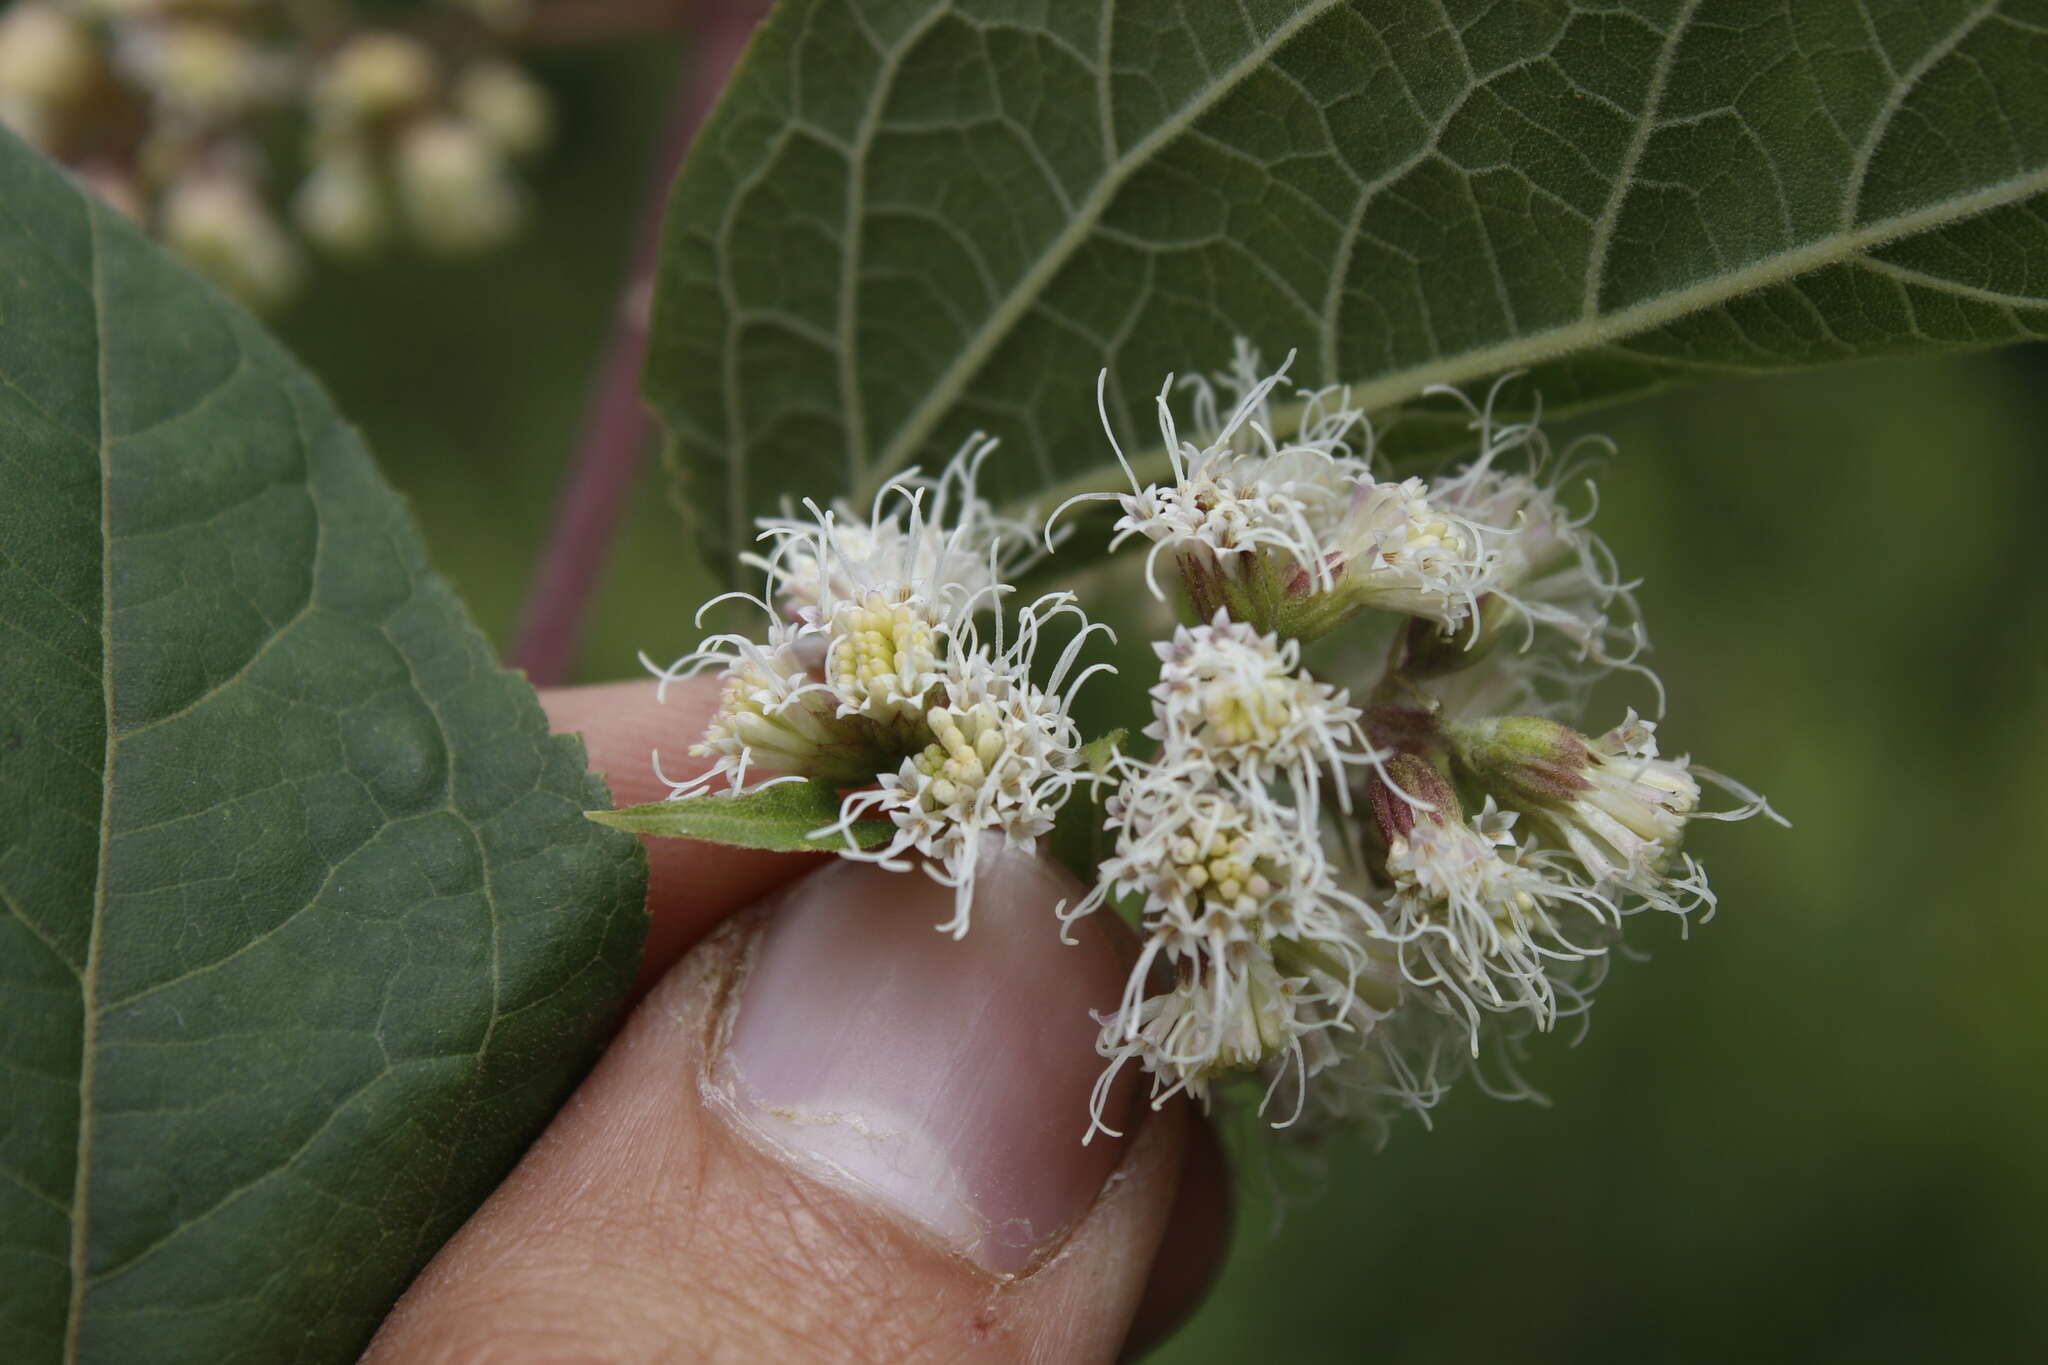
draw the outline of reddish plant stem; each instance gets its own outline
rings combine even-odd
[[[680,79],[639,212],[629,272],[596,372],[573,462],[511,652],[511,660],[537,686],[559,685],[568,675],[588,609],[651,436],[651,423],[639,393],[639,378],[647,347],[650,304],[664,211],[671,182],[697,130],[721,90],[765,7],[752,3],[698,6],[690,60]]]

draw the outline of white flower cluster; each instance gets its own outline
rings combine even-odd
[[[745,560],[767,572],[767,597],[750,600],[769,617],[765,643],[740,634],[721,634],[659,674],[666,682],[716,666],[724,680],[721,706],[692,754],[713,760],[705,774],[670,786],[678,800],[720,784],[738,794],[758,772],[828,780],[848,789],[835,830],[845,837],[846,855],[904,870],[915,853],[930,876],[956,890],[956,916],[941,928],[957,935],[967,932],[976,868],[989,840],[1024,847],[1046,834],[1075,786],[1092,778],[1081,762],[1082,739],[1068,713],[1074,691],[1103,666],[1077,667],[1080,654],[1102,627],[1090,624],[1069,593],[1051,593],[1017,613],[1012,631],[995,614],[993,638],[984,638],[979,617],[999,612],[1010,578],[1037,557],[1033,526],[999,517],[975,491],[975,477],[995,444],[976,436],[935,480],[913,470],[887,484],[864,515],[844,505],[761,522],[769,552]],[[1043,679],[1033,675],[1046,627],[1070,624],[1072,633]],[[880,818],[894,824],[894,838],[864,848],[853,838],[857,824]]]
[[[1360,977],[1370,970],[1367,943],[1384,932],[1374,909],[1344,885],[1325,846],[1321,793],[1327,782],[1344,811],[1357,770],[1375,771],[1389,755],[1372,746],[1349,696],[1301,671],[1299,646],[1219,613],[1209,624],[1179,630],[1156,648],[1162,665],[1146,737],[1159,743],[1152,761],[1119,757],[1117,790],[1107,803],[1107,825],[1118,837],[1092,892],[1062,916],[1070,921],[1122,896],[1138,903],[1145,941],[1117,1014],[1103,1020],[1102,1052],[1113,1061],[1097,1091],[1093,1122],[1102,1126],[1102,1104],[1117,1068],[1134,1059],[1153,1075],[1155,1101],[1185,1091],[1204,1099],[1213,1076],[1285,1059],[1299,1076],[1321,1067],[1335,1049],[1318,1036],[1328,1031],[1369,1032],[1377,1016],[1359,995]],[[1162,994],[1145,994],[1156,972],[1172,982]]]
[[[1299,639],[1322,635],[1362,608],[1413,614],[1448,627],[1466,618],[1497,577],[1502,555],[1495,532],[1435,497],[1422,478],[1377,481],[1370,470],[1370,430],[1342,387],[1296,395],[1289,439],[1276,439],[1271,398],[1292,360],[1260,378],[1257,355],[1240,343],[1232,370],[1214,382],[1194,379],[1194,440],[1183,433],[1169,402],[1176,384],[1170,376],[1155,400],[1160,436],[1173,478],[1167,484],[1141,481],[1111,432],[1109,441],[1133,486],[1129,494],[1083,494],[1070,502],[1111,499],[1121,504],[1111,548],[1136,535],[1151,542],[1146,579],[1158,592],[1157,562],[1169,554],[1200,619],[1221,608],[1234,617]],[[1219,407],[1218,387],[1235,399],[1227,412]]]
[[[1699,779],[1687,761],[1659,758],[1651,724],[1635,717],[1591,740],[1562,724],[1602,673],[1636,663],[1646,644],[1630,583],[1560,490],[1582,470],[1572,451],[1556,464],[1536,422],[1498,423],[1492,407],[1467,405],[1479,450],[1465,465],[1433,480],[1375,477],[1361,418],[1340,390],[1295,395],[1295,437],[1276,439],[1273,400],[1284,371],[1263,378],[1242,348],[1229,376],[1195,386],[1194,440],[1183,439],[1163,391],[1158,407],[1173,483],[1146,486],[1118,450],[1133,491],[1118,495],[1117,537],[1142,536],[1178,566],[1187,597],[1215,620],[1162,646],[1151,761],[1125,760],[1109,810],[1118,845],[1080,914],[1121,896],[1135,902],[1147,943],[1119,1013],[1105,1021],[1101,1049],[1114,1070],[1134,1058],[1152,1074],[1155,1103],[1242,1071],[1293,1093],[1280,1121],[1428,1108],[1491,1037],[1507,1043],[1508,1074],[1487,1088],[1513,1093],[1512,1042],[1583,1010],[1624,917],[1647,906],[1682,916],[1714,904],[1703,869],[1680,846],[1686,823],[1701,816]],[[1369,608],[1396,615],[1386,668],[1357,709],[1300,667],[1299,640],[1370,630],[1352,617]],[[1766,809],[1754,794],[1717,777],[1742,803],[1717,817],[1739,819]],[[1220,836],[1229,868],[1251,868],[1218,893],[1212,847]]]
[[[512,164],[540,150],[552,135],[550,102],[537,84],[495,51],[498,35],[523,17],[503,0],[442,0],[414,31],[368,26],[344,5],[286,6],[235,0],[20,0],[0,11],[0,122],[66,164],[109,203],[148,226],[205,273],[254,304],[274,303],[291,292],[303,274],[300,246],[273,206],[287,201],[300,235],[335,254],[362,254],[383,245],[398,227],[427,250],[459,254],[497,245],[518,230],[525,204]],[[303,130],[304,167],[289,195],[272,193],[290,176],[266,151],[295,126]]]
[[[1029,525],[997,516],[975,487],[994,443],[975,438],[937,478],[904,475],[863,511],[840,505],[762,522],[765,635],[720,635],[661,675],[720,669],[724,700],[695,752],[712,766],[673,794],[746,793],[764,772],[828,781],[841,791],[836,833],[849,856],[927,872],[957,892],[949,933],[968,931],[976,862],[991,842],[1026,845],[1051,833],[1065,811],[1086,811],[1114,841],[1062,923],[1114,906],[1132,918],[1142,944],[1117,1008],[1098,1017],[1104,1070],[1088,1133],[1101,1132],[1118,1073],[1134,1065],[1149,1075],[1154,1104],[1250,1078],[1276,1127],[1428,1110],[1462,1073],[1496,1094],[1521,1093],[1512,1062],[1520,1037],[1583,1013],[1627,917],[1646,908],[1689,917],[1715,904],[1703,868],[1681,845],[1690,821],[1765,813],[1763,800],[1729,780],[1659,754],[1653,724],[1634,715],[1596,738],[1571,728],[1591,682],[1637,662],[1646,644],[1632,588],[1562,490],[1583,472],[1573,451],[1554,461],[1539,427],[1466,405],[1478,449],[1462,466],[1432,479],[1380,477],[1364,417],[1342,389],[1287,393],[1242,344],[1227,374],[1167,384],[1157,396],[1163,481],[1148,483],[1117,447],[1131,490],[1082,497],[1116,504],[1112,542],[1149,541],[1144,578],[1164,598],[1169,567],[1190,621],[1157,642],[1149,721],[1114,753],[1086,744],[1070,708],[1095,633],[1072,594],[1054,592],[1005,620],[1003,597],[1039,553]],[[1324,679],[1308,662],[1317,660],[1383,659],[1353,690]],[[1735,809],[1703,812],[1702,778],[1736,795]],[[1069,798],[1096,782],[1114,787],[1098,805]],[[1055,626],[1065,636],[1056,658],[1038,659]]]

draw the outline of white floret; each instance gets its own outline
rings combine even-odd
[[[1153,646],[1161,661],[1160,680],[1151,690],[1155,719],[1142,733],[1162,743],[1171,760],[1201,760],[1231,781],[1286,782],[1298,806],[1312,810],[1318,806],[1324,768],[1334,775],[1339,806],[1350,807],[1346,769],[1382,759],[1364,734],[1360,712],[1346,694],[1302,670],[1300,643],[1257,630],[1220,612],[1207,625],[1177,627],[1171,639]]]
[[[1559,870],[1552,855],[1518,845],[1513,835],[1514,813],[1498,811],[1490,800],[1470,822],[1452,813],[1422,813],[1407,832],[1390,840],[1385,862],[1393,888],[1384,910],[1404,978],[1419,988],[1442,992],[1465,1012],[1473,1054],[1479,1049],[1480,1012],[1527,1012],[1540,1029],[1549,1029],[1560,1015],[1557,966],[1599,956],[1606,951],[1604,930],[1619,924],[1619,911],[1600,890],[1579,885]]]
[[[977,478],[998,443],[978,435],[969,439],[934,479],[913,468],[884,485],[864,515],[842,501],[825,510],[806,500],[807,517],[762,518],[759,523],[766,553],[742,555],[742,562],[767,574],[767,595],[793,617],[827,613],[833,604],[876,591],[909,593],[968,614],[992,606],[1002,590],[1041,555],[1032,522],[1001,517],[977,491]]]
[[[1051,830],[1058,813],[1077,785],[1094,778],[1081,761],[1082,738],[1069,713],[1075,690],[1106,664],[1074,669],[1083,645],[1100,627],[1090,625],[1068,594],[1052,594],[1019,613],[1015,640],[984,646],[970,624],[957,629],[957,649],[943,661],[923,720],[928,741],[879,778],[876,787],[845,796],[839,822],[816,833],[845,837],[844,855],[905,871],[916,853],[926,874],[955,891],[955,915],[938,928],[959,938],[969,931],[976,870],[984,854],[996,847],[1028,847]],[[1045,625],[1062,616],[1074,616],[1081,626],[1041,686],[1031,680],[1035,652]],[[871,848],[859,848],[850,835],[858,821],[886,819],[895,824],[895,837]]]

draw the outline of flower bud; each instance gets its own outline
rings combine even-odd
[[[1177,547],[1173,556],[1193,618],[1199,622],[1212,622],[1219,612],[1262,633],[1274,633],[1285,639],[1300,638],[1304,622],[1286,608],[1303,606],[1311,595],[1305,582],[1298,591],[1289,592],[1289,585],[1297,576],[1296,566],[1281,555],[1257,552],[1223,555],[1201,541],[1190,541]]]
[[[290,293],[299,280],[300,264],[297,252],[253,190],[239,179],[220,174],[206,174],[172,185],[162,207],[164,237],[173,249],[222,287],[256,308],[274,304]]]
[[[0,15],[0,121],[28,141],[42,145],[53,135],[56,113],[85,93],[94,79],[98,57],[88,32],[70,15],[52,3],[17,3]]]
[[[432,97],[436,83],[435,60],[430,48],[414,38],[390,32],[372,31],[352,38],[331,57],[316,86],[313,103],[318,115],[344,126],[353,126],[420,106]]]
[[[1585,774],[1594,759],[1583,736],[1562,723],[1525,714],[1448,727],[1447,733],[1456,762],[1489,792],[1505,804],[1524,811],[1564,809],[1593,786]]]
[[[420,241],[431,249],[453,254],[482,250],[502,243],[518,228],[523,206],[498,151],[474,130],[459,121],[442,118],[425,121],[408,129],[399,144],[395,170],[400,204]]]
[[[1199,540],[1180,546],[1173,556],[1193,619],[1212,622],[1218,611],[1257,630],[1290,641],[1312,641],[1328,633],[1355,613],[1359,604],[1340,598],[1333,590],[1334,576],[1305,567],[1287,552],[1266,550],[1223,556]]]
[[[1401,753],[1387,760],[1381,772],[1375,773],[1368,783],[1368,800],[1381,833],[1391,847],[1405,840],[1420,819],[1440,825],[1463,819],[1462,805],[1446,774],[1432,761],[1413,753]]]
[[[293,214],[301,229],[317,244],[341,255],[360,255],[375,249],[384,239],[390,220],[383,189],[367,157],[358,149],[340,149],[321,156],[293,199]]]
[[[1699,810],[1700,787],[1685,761],[1658,758],[1653,727],[1630,713],[1622,725],[1593,741],[1563,725],[1537,717],[1516,716],[1451,728],[1450,736],[1459,764],[1505,805],[1523,811],[1558,844],[1570,850],[1593,882],[1615,881],[1637,890],[1654,886],[1656,875],[1677,853],[1686,822]]]
[[[503,61],[476,62],[465,69],[455,90],[455,103],[463,118],[500,152],[513,157],[526,156],[543,149],[552,136],[552,113],[547,93],[518,67]]]
[[[271,66],[253,45],[228,28],[209,22],[178,22],[159,32],[139,38],[132,46],[131,62],[145,85],[169,107],[205,118],[220,118],[239,113],[260,101],[273,85]]]

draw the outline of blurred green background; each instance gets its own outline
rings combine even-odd
[[[2040,555],[2048,509],[2048,356],[2025,351],[1714,384],[1606,416],[1623,454],[1604,477],[1601,528],[1635,575],[1672,695],[1667,742],[1766,790],[1797,827],[1707,826],[1696,837],[1723,899],[1722,914],[1681,947],[1673,925],[1638,922],[1655,960],[1616,971],[1581,1047],[1540,1042],[1530,1074],[1555,1107],[1498,1104],[1467,1088],[1440,1110],[1434,1133],[1406,1123],[1385,1150],[1334,1152],[1327,1184],[1280,1219],[1249,1190],[1232,1259],[1213,1301],[1158,1358],[1167,1361],[1999,1361],[2043,1358],[2048,1319],[2048,604]],[[678,52],[646,43],[628,52],[558,54],[541,65],[562,103],[563,141],[538,179],[540,221],[518,249],[469,265],[393,262],[325,274],[278,324],[366,432],[390,477],[412,498],[432,553],[494,639],[508,641],[570,449]],[[703,578],[650,467],[579,659],[584,680],[632,675],[637,648],[666,659],[686,648]]]

